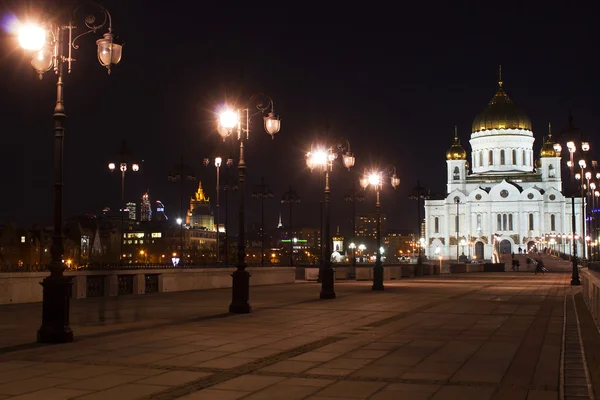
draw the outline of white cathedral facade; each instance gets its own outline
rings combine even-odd
[[[453,145],[447,153],[447,192],[444,200],[425,200],[425,214],[424,253],[431,259],[455,259],[463,255],[471,259],[482,260],[494,260],[498,254],[526,252],[534,246],[540,246],[547,234],[556,237],[561,250],[570,253],[569,247],[572,243],[567,236],[574,232],[581,232],[581,198],[575,198],[575,227],[572,226],[572,200],[562,195],[561,160],[560,153],[555,150],[550,136],[544,141],[538,161],[534,157],[534,137],[529,119],[526,114],[519,110],[506,94],[500,80],[498,91],[488,105],[473,121],[471,139],[471,173],[466,151],[461,145],[456,131]],[[581,255],[581,247],[578,243],[577,252]]]

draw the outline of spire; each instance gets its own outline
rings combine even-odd
[[[499,68],[499,79],[498,83],[500,88],[501,88],[503,84],[502,77],[502,67],[500,63]]]
[[[282,220],[282,215],[280,211],[279,214],[279,219],[278,223],[277,228],[281,228],[283,227]]]
[[[458,136],[457,127],[455,124],[454,129],[454,135],[455,143],[458,143]]]
[[[548,125],[548,140],[551,140],[552,135],[551,128],[551,122],[549,122]]]

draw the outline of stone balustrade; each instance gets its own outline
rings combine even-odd
[[[582,287],[583,298],[594,319],[599,330],[600,328],[600,272],[588,269],[580,269],[580,276]]]
[[[155,293],[226,288],[233,286],[231,275],[235,268],[222,268],[213,268],[128,269],[67,271],[64,275],[72,277],[73,287],[72,298],[82,298],[127,295],[140,295],[148,293]],[[48,272],[8,272],[0,274],[0,304],[38,302],[42,301],[42,287],[39,283],[48,276]],[[250,286],[295,283],[295,268],[285,267],[250,267],[246,269],[251,273]]]

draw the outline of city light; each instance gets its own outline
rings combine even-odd
[[[18,30],[18,40],[21,47],[26,50],[31,51],[38,51],[42,49],[46,41],[46,30],[39,26],[34,24],[25,24],[20,26]]]

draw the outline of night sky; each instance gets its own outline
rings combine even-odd
[[[593,10],[571,6],[555,7],[498,2],[437,5],[430,2],[411,2],[389,8],[366,7],[288,6],[276,3],[249,3],[242,9],[201,2],[104,1],[112,15],[114,31],[124,43],[123,58],[110,77],[97,61],[95,41],[101,34],[83,39],[71,74],[66,77],[65,102],[68,117],[65,151],[65,217],[100,212],[103,207],[119,208],[120,176],[108,172],[107,163],[115,160],[124,138],[141,163],[141,172],[126,177],[126,200],[138,199],[147,188],[153,200],[161,200],[172,218],[179,210],[179,187],[166,179],[182,156],[200,178],[211,198],[215,195],[215,169],[202,166],[203,157],[227,156],[238,147],[231,140],[223,144],[216,131],[214,110],[226,101],[242,103],[257,91],[271,95],[283,126],[273,141],[263,130],[261,118],[254,119],[246,151],[248,170],[247,223],[259,222],[259,202],[249,196],[262,176],[276,196],[265,203],[267,227],[275,228],[280,210],[287,222],[287,210],[278,202],[289,185],[302,197],[295,220],[318,227],[319,176],[306,169],[304,155],[317,138],[348,139],[358,163],[351,174],[338,161],[331,176],[332,222],[348,232],[351,207],[342,200],[364,167],[395,165],[402,182],[396,192],[388,185],[382,194],[382,212],[388,214],[388,227],[416,229],[416,204],[407,197],[418,181],[435,192],[445,192],[446,175],[445,152],[451,146],[455,124],[466,150],[474,116],[485,107],[497,90],[498,64],[502,64],[504,87],[508,95],[532,120],[537,152],[549,121],[557,134],[567,123],[569,113],[589,137],[597,136],[599,28]],[[3,31],[1,68],[2,118],[0,223],[11,221],[23,227],[51,224],[52,114],[55,98],[55,76],[47,72],[41,82],[14,37]],[[2,14],[14,13],[18,18],[37,4],[24,1],[3,2]],[[357,211],[374,212],[374,195],[370,192]],[[235,222],[237,199],[230,203],[231,222]],[[191,196],[193,183],[185,190]]]

